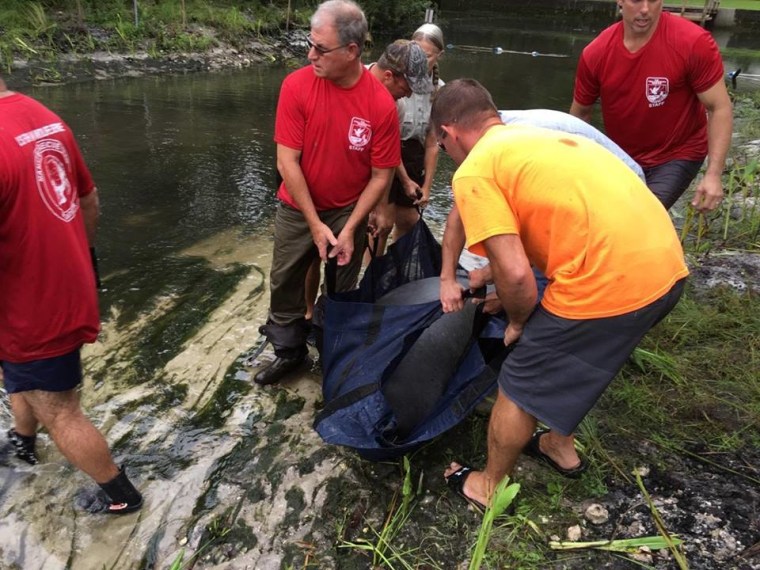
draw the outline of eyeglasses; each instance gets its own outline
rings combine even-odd
[[[437,141],[437,145],[439,149],[443,150],[444,152],[448,152],[447,151],[446,147],[442,141],[447,137],[447,135],[446,131],[442,131],[442,133],[439,140]]]
[[[314,49],[321,57],[329,53],[337,50],[343,48],[347,47],[351,44],[345,44],[332,48],[325,48],[315,43],[312,38],[310,34],[306,36],[305,40],[310,49]]]

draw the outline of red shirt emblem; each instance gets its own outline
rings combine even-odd
[[[669,93],[669,81],[667,77],[646,77],[646,97],[650,104],[650,106],[659,106],[663,104]]]

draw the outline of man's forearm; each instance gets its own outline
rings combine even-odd
[[[493,278],[499,299],[504,307],[511,323],[521,326],[526,322],[535,308],[537,300],[537,286],[531,267],[518,236],[506,234],[488,238],[484,243],[490,263]]]
[[[585,121],[590,123],[593,115],[593,105],[582,105],[575,100],[574,99],[570,107],[569,114],[579,118]]]
[[[394,173],[396,178],[398,178],[399,182],[403,185],[407,183],[411,180],[402,161],[396,168]]]
[[[454,280],[456,277],[456,270],[459,259],[466,242],[466,238],[463,225],[455,205],[453,207],[447,219],[442,241],[442,259],[441,280]]]
[[[362,192],[355,206],[344,227],[346,229],[353,232],[363,221],[367,219],[370,213],[383,197],[387,198],[387,193],[392,181],[395,172],[395,168],[374,170],[370,180]]]
[[[721,176],[725,166],[725,162],[732,138],[733,126],[732,107],[729,105],[720,107],[712,112],[708,112],[708,124],[707,128],[708,142],[708,162],[706,174],[710,175]]]
[[[426,138],[425,144],[424,157],[425,178],[423,184],[426,188],[431,188],[435,171],[437,166],[438,156],[439,151],[435,137],[431,129]]]
[[[305,179],[302,172],[299,164],[292,164],[287,163],[278,165],[286,187],[290,195],[296,203],[310,228],[319,223],[320,219],[312,199]]]

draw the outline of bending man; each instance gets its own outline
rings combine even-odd
[[[525,446],[566,476],[578,476],[586,467],[573,446],[573,431],[599,398],[646,332],[669,313],[680,297],[688,273],[677,234],[666,211],[638,177],[618,158],[584,137],[532,127],[503,125],[489,93],[476,80],[455,80],[440,89],[432,108],[431,121],[440,145],[459,166],[451,184],[470,252],[488,256],[498,297],[510,317],[503,342],[516,346],[500,370],[498,395],[489,421],[487,464],[482,472],[454,462],[444,473],[448,483],[470,500],[486,505],[499,481],[511,472]],[[536,307],[537,289],[530,265],[534,265],[550,279],[540,305]],[[552,429],[533,433],[538,419]]]

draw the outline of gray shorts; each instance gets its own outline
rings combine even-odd
[[[697,175],[704,160],[674,160],[664,164],[644,169],[647,186],[667,209],[671,208],[686,190]]]
[[[598,319],[572,320],[555,316],[539,306],[529,319],[518,343],[503,365],[498,380],[501,391],[522,409],[561,434],[570,435],[603,393],[645,334],[669,313],[677,303],[683,291],[685,279],[681,279],[664,295],[652,303],[638,310],[618,316]]]

